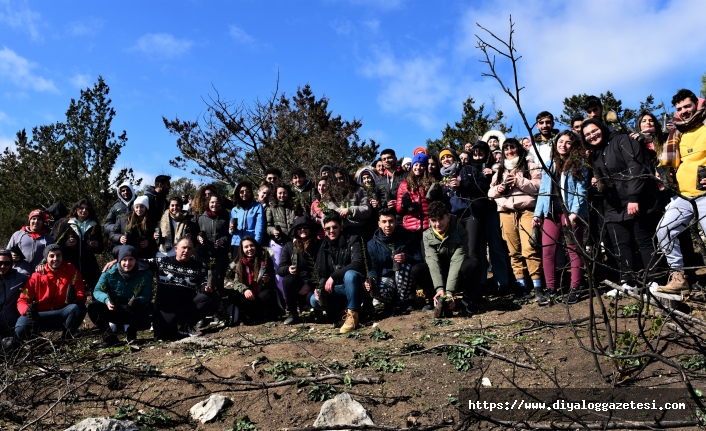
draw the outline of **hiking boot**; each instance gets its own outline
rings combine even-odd
[[[659,292],[671,294],[680,294],[688,292],[690,289],[690,287],[683,272],[675,271],[669,273],[669,280],[666,286],[658,286],[657,291]]]
[[[533,297],[529,289],[520,285],[518,285],[518,290],[516,294],[515,295],[515,299],[532,299]]]
[[[538,305],[541,306],[545,306],[549,304],[549,299],[545,293],[543,288],[539,287],[535,287],[535,299]]]
[[[103,348],[104,348],[112,347],[120,343],[120,342],[116,334],[109,334],[103,338],[103,340],[97,347],[102,349]]]
[[[349,309],[345,309],[346,317],[343,324],[338,332],[342,334],[348,333],[353,331],[357,328],[358,324],[358,312]]]
[[[291,325],[301,323],[302,319],[297,315],[290,314],[284,321],[283,324],[286,325]]]
[[[456,301],[460,306],[459,310],[460,314],[469,317],[479,313],[480,311],[477,305],[476,306],[476,302],[467,297],[463,297],[460,301]]]
[[[437,298],[437,303],[433,311],[433,316],[435,319],[439,319],[443,318],[445,314],[445,310],[447,309],[447,304],[444,296],[441,296]]]
[[[184,324],[179,327],[178,331],[178,334],[184,337],[197,337],[202,336],[202,332],[187,324]]]
[[[566,296],[565,303],[568,304],[573,304],[577,303],[580,297],[580,295],[577,288],[571,288],[569,291],[568,295]]]

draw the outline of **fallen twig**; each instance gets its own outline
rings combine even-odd
[[[535,366],[517,361],[500,354],[479,346],[472,346],[474,345],[455,343],[457,344],[440,344],[436,346],[424,349],[406,353],[390,354],[390,356],[409,356],[424,353],[445,347],[470,347],[475,348],[489,355],[497,358],[516,365],[519,367],[524,368],[535,370],[537,369]]]

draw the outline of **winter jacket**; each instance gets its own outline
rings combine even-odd
[[[594,175],[598,182],[598,188],[602,190],[604,198],[604,215],[607,222],[619,222],[633,217],[626,213],[628,203],[639,203],[639,214],[652,213],[659,210],[658,199],[658,185],[651,170],[652,165],[646,152],[641,145],[627,134],[616,132],[611,132],[607,143],[593,150],[593,161]]]
[[[69,220],[65,219],[54,225],[52,232],[57,244],[61,246],[63,259],[66,262],[72,263],[80,272],[86,285],[91,289],[98,280],[101,272],[97,262],[96,256],[103,252],[104,248],[103,239],[103,232],[99,224],[92,220],[88,221],[88,226],[84,234],[82,234],[77,219],[73,218]],[[70,247],[65,244],[71,237],[77,240],[76,244]],[[88,243],[95,240],[98,243],[96,247],[91,247]]]
[[[485,203],[488,195],[489,183],[486,177],[482,172],[470,165],[465,165],[460,167],[456,177],[459,179],[459,188],[453,189],[447,184],[444,185],[444,201],[450,213],[464,219],[471,215],[472,211],[481,209]]]
[[[229,250],[228,244],[231,244],[231,235],[229,231],[229,219],[228,214],[224,209],[218,213],[216,218],[209,217],[206,213],[199,215],[197,219],[199,234],[204,237],[204,242],[199,246],[198,255],[198,260],[208,266],[210,262],[210,258],[218,258],[227,257]],[[222,243],[220,247],[216,247],[215,242],[220,239]]]
[[[279,295],[280,292],[276,284],[274,264],[272,260],[266,252],[264,252],[260,260],[260,264],[265,263],[265,272],[269,277],[269,281],[257,287],[259,290],[270,290],[274,293]],[[233,289],[244,295],[246,290],[252,290],[252,286],[248,286],[243,276],[236,275],[233,284]],[[261,268],[254,268],[256,279]],[[283,298],[280,298],[278,302],[283,304]]]
[[[409,172],[404,171],[401,167],[397,167],[392,176],[384,175],[376,181],[377,199],[381,204],[379,206],[387,206],[387,202],[396,199],[399,186],[406,178]]]
[[[14,267],[18,270],[29,275],[33,272],[37,265],[42,261],[44,249],[47,245],[55,243],[54,237],[47,232],[40,235],[35,241],[25,227],[20,230],[15,232],[8,243],[7,249],[10,249],[16,245],[19,247],[26,259],[25,261],[15,262]]]
[[[426,191],[419,187],[413,192],[409,191],[407,179],[399,185],[396,201],[396,209],[398,214],[402,216],[402,225],[407,231],[414,232],[423,230],[429,228],[429,220],[427,215],[429,203],[426,198]],[[413,205],[411,210],[403,205],[402,200],[405,193],[408,193]]]
[[[21,292],[29,278],[29,275],[19,272],[10,267],[4,278],[0,277],[0,330],[4,327],[9,328],[13,328],[19,316],[17,304]]]
[[[45,274],[33,273],[25,285],[25,291],[21,293],[17,303],[17,309],[21,315],[25,315],[29,305],[33,300],[37,302],[39,312],[63,309],[67,304],[65,303],[68,284],[74,284],[76,291],[76,300],[72,303],[85,303],[86,297],[84,286],[83,279],[75,266],[67,262],[63,262],[61,266],[57,272],[52,271],[46,264],[45,269]]]
[[[266,209],[267,225],[267,233],[271,239],[274,239],[274,233],[277,226],[279,225],[281,234],[280,239],[276,241],[281,244],[287,241],[287,235],[291,228],[294,222],[295,213],[294,210],[280,205],[271,205]]]
[[[163,215],[159,225],[161,235],[158,241],[158,250],[161,257],[175,254],[174,248],[180,239],[190,234],[193,241],[197,241],[196,236],[198,232],[198,227],[191,216],[186,211],[182,211],[179,215],[182,219],[178,221],[171,216],[168,209]]]
[[[153,230],[157,227],[164,211],[168,209],[168,204],[167,197],[161,194],[156,192],[154,186],[150,186],[145,190],[144,195],[148,197],[149,207],[147,212],[148,218],[148,226]]]
[[[118,306],[125,307],[130,299],[135,295],[141,305],[146,305],[150,303],[152,299],[152,284],[153,272],[147,269],[141,270],[137,276],[131,280],[127,280],[120,274],[119,263],[114,265],[101,275],[99,280],[95,287],[93,294],[94,300],[107,304],[110,298],[107,292],[110,292],[112,297]],[[135,292],[138,288],[139,292]]]
[[[497,173],[493,175],[492,184],[488,192],[489,197],[495,199],[497,206],[499,212],[508,212],[520,210],[531,209],[535,207],[542,176],[542,171],[539,165],[528,161],[527,164],[530,178],[525,178],[523,173],[516,168],[512,171],[515,175],[515,184],[509,192],[507,189],[501,194],[498,190],[499,185],[503,183],[504,179],[497,185]],[[509,171],[505,170],[504,178]]]
[[[289,268],[292,264],[292,255],[297,254],[297,276],[301,277],[305,280],[312,280],[312,284],[319,281],[314,279],[315,262],[322,242],[314,237],[310,243],[308,251],[299,250],[295,251],[294,241],[290,240],[283,246],[280,256],[279,265],[277,269],[278,276],[283,277],[289,275]]]
[[[335,242],[324,240],[318,252],[316,259],[316,266],[319,277],[319,286],[323,287],[329,277],[333,279],[336,285],[342,284],[345,273],[350,270],[357,271],[365,276],[365,263],[364,259],[362,241],[358,235],[348,235],[343,232]]]
[[[556,182],[553,174],[555,170],[554,164],[552,160],[548,168],[551,175],[545,172],[542,176],[541,183],[534,213],[535,217],[546,217],[552,209],[551,197],[560,196],[556,191],[557,186],[560,187],[561,196],[564,203],[569,214],[573,213],[584,219],[588,216],[587,189],[589,183],[589,175],[587,167],[582,167],[582,179],[578,180],[569,172],[563,172]]]
[[[407,230],[401,226],[397,226],[391,235],[387,236],[379,228],[375,233],[373,237],[367,244],[367,249],[369,260],[369,270],[368,275],[378,280],[382,277],[394,277],[393,266],[393,247],[396,254],[405,253],[405,263],[413,266],[418,263],[422,262],[422,257],[420,248],[418,242],[414,240],[414,236]]]
[[[448,228],[444,238],[442,239],[430,228],[423,233],[424,254],[431,276],[434,286],[437,291],[443,289],[446,293],[453,294],[459,289],[458,282],[461,266],[468,253],[468,236],[467,232],[460,224],[458,219],[455,215],[451,215]]]
[[[343,227],[355,227],[364,226],[372,214],[372,207],[369,202],[365,189],[364,189],[356,184],[354,192],[348,195],[342,205],[334,202],[326,202],[326,205],[329,209],[337,212],[341,209],[347,208],[349,211],[349,215],[343,222]]]
[[[113,251],[114,256],[117,257],[119,249],[123,244],[120,243],[121,236],[126,236],[127,240],[126,245],[130,245],[134,247],[138,250],[140,258],[146,259],[153,258],[157,251],[157,244],[154,238],[154,229],[142,232],[142,230],[137,228],[132,228],[128,229],[128,217],[131,213],[119,217],[109,236],[110,240],[114,244]],[[140,247],[140,243],[144,240],[148,240],[148,246],[144,249]]]
[[[263,244],[263,237],[266,226],[266,216],[265,211],[261,204],[257,201],[253,201],[245,208],[236,206],[231,210],[230,221],[233,225],[233,231],[231,243],[232,246],[239,246],[242,238],[246,236],[253,236],[258,243]]]
[[[294,193],[295,209],[299,210],[300,208],[302,215],[308,212],[310,208],[313,201],[318,198],[318,193],[315,186],[308,178],[303,187],[300,189],[293,184],[292,185],[292,190]]]
[[[104,231],[108,233],[112,231],[113,226],[117,221],[118,217],[124,215],[130,211],[132,203],[136,196],[133,186],[129,182],[124,182],[118,186],[116,192],[118,196],[118,200],[111,208],[104,222]],[[120,194],[120,189],[123,187],[128,187],[131,192],[131,197],[128,201],[124,200]]]

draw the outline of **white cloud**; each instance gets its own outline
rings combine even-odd
[[[103,27],[103,21],[95,18],[89,18],[85,20],[74,21],[68,24],[66,28],[68,33],[73,36],[77,36],[94,35]]]
[[[15,124],[15,120],[4,112],[2,111],[0,111],[0,122],[12,125],[13,124]]]
[[[250,35],[238,26],[234,25],[230,25],[229,34],[236,42],[244,44],[252,44],[255,42],[255,38]]]
[[[0,136],[0,152],[4,152],[6,148],[11,148],[9,149],[13,150],[16,148],[15,144],[14,139],[9,138]]]
[[[143,53],[147,55],[163,58],[176,58],[187,52],[193,45],[192,41],[185,39],[176,39],[173,35],[164,33],[159,33],[155,34],[147,34],[139,38],[134,46],[129,50]]]
[[[90,74],[77,74],[69,79],[70,83],[75,87],[80,89],[84,89],[91,85],[92,82]]]
[[[14,29],[20,29],[28,32],[32,40],[37,41],[42,41],[43,37],[40,33],[38,28],[41,17],[38,13],[33,11],[26,6],[26,2],[12,2],[9,0],[0,0],[0,23],[3,23]],[[18,3],[24,4],[22,8],[15,8]]]
[[[58,91],[53,82],[35,74],[31,71],[37,66],[26,59],[18,55],[13,51],[5,47],[0,52],[0,76],[14,83],[16,86],[24,89],[29,88],[39,92],[53,92],[57,93]]]

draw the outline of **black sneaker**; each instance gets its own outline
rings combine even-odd
[[[120,343],[119,339],[118,339],[117,335],[113,334],[111,334],[104,337],[102,342],[96,347],[101,348],[105,348],[112,347]]]
[[[440,319],[444,317],[447,307],[445,299],[443,296],[437,298],[437,303],[433,311],[433,317],[436,319]]]
[[[297,324],[302,322],[302,320],[298,315],[294,315],[290,314],[285,320],[283,323],[285,325],[290,325]]]
[[[580,295],[577,290],[578,289],[570,289],[569,293],[566,297],[565,303],[569,304],[573,304],[577,303],[580,297]]]
[[[456,302],[461,306],[459,310],[460,314],[461,314],[467,317],[470,317],[476,314],[479,314],[480,311],[478,307],[475,303],[475,301],[472,301],[470,298],[464,297],[461,300]]]
[[[197,330],[193,327],[187,324],[184,324],[179,327],[178,331],[177,331],[179,335],[186,337],[198,337],[203,335],[202,331]]]
[[[545,294],[544,289],[540,287],[536,287],[535,290],[535,297],[536,301],[539,306],[544,306],[549,304],[549,299]]]

